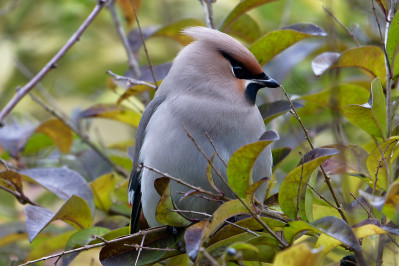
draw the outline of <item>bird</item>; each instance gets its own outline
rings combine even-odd
[[[206,177],[206,170],[208,162],[195,145],[192,138],[209,158],[217,151],[221,158],[215,156],[213,164],[225,179],[227,170],[223,162],[228,162],[233,153],[240,147],[257,141],[266,130],[264,122],[255,102],[258,90],[265,87],[272,88],[280,87],[279,83],[265,74],[255,57],[247,48],[234,38],[217,30],[199,26],[186,28],[181,32],[194,40],[180,51],[174,60],[168,73],[157,90],[154,97],[145,109],[137,129],[133,157],[134,161],[129,183],[128,192],[129,203],[132,207],[130,228],[132,233],[137,230],[141,209],[149,226],[154,227],[163,225],[156,219],[156,210],[160,197],[154,186],[154,181],[162,175],[150,170],[152,168],[180,179],[194,186],[213,191]],[[210,201],[201,197],[189,196],[180,201],[182,194],[190,189],[178,183],[171,181],[170,189],[172,198],[179,209],[203,212],[211,214],[220,206],[220,202]],[[268,146],[258,158],[253,168],[252,178],[254,182],[262,178],[271,176],[272,158],[271,151]],[[230,189],[215,176],[215,185],[228,196],[232,196]],[[262,202],[265,196],[267,184],[265,182],[254,194]]]

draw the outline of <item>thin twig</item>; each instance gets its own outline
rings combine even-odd
[[[324,11],[334,19],[347,33],[354,41],[356,43],[357,47],[360,47],[360,45],[358,41],[352,32],[341,22],[338,19],[333,13],[324,6],[323,7]]]
[[[88,137],[88,136],[82,134],[73,124],[73,123],[61,115],[54,109],[45,103],[40,99],[31,93],[29,93],[30,97],[36,102],[40,105],[48,112],[61,121],[69,128],[75,133],[79,136],[83,143],[87,144],[92,149],[105,161],[119,174],[124,175],[122,176],[128,177],[129,175],[122,168],[118,166],[111,160],[106,156],[104,152],[100,150],[97,146],[92,143]]]
[[[33,264],[37,262],[44,261],[49,259],[54,258],[68,254],[84,251],[95,248],[99,247],[104,246],[107,244],[114,243],[126,240],[127,239],[134,238],[134,237],[147,235],[151,233],[156,233],[164,230],[166,228],[164,227],[155,227],[157,228],[153,228],[146,230],[140,231],[134,234],[129,235],[118,238],[104,242],[99,243],[90,245],[86,245],[78,248],[65,251],[55,254],[30,261],[29,261],[19,266],[23,266]]]
[[[159,88],[158,87],[157,81],[155,75],[148,52],[146,45],[145,40],[140,24],[135,6],[133,0],[130,0],[131,5],[133,9],[135,16],[135,17],[140,34],[142,40],[143,46],[147,59],[152,76],[156,87],[155,89]]]
[[[106,73],[110,75],[117,81],[126,81],[126,85],[129,87],[132,85],[144,85],[152,88],[154,89],[158,88],[156,86],[148,82],[139,80],[132,78],[124,76],[121,76],[116,74],[109,70]]]
[[[135,263],[134,265],[136,266],[138,264],[139,258],[141,254],[141,250],[142,251],[145,239],[145,235],[142,237],[141,244],[139,245],[136,244],[136,251],[138,248],[138,252]]]
[[[197,191],[200,193],[202,193],[218,199],[225,200],[227,201],[232,199],[220,194],[216,194],[209,191],[205,190],[200,187],[196,187],[188,183],[187,183],[180,179],[174,177],[157,169],[144,165],[142,167],[146,168],[152,171],[170,179],[174,181],[187,187]]]
[[[313,190],[318,196],[332,207],[337,210],[339,209],[334,205],[334,204],[329,201],[314,188],[309,184],[307,182],[307,186]]]
[[[332,195],[337,206],[337,209],[341,216],[344,221],[348,223],[348,220],[343,210],[343,207],[338,198],[330,181],[330,178],[325,171],[323,166],[321,164],[320,167],[325,179],[325,181]],[[309,144],[312,150],[313,148],[314,150],[314,146],[309,136],[308,131],[305,127],[294,106],[286,91],[282,85],[279,87],[281,88],[291,107],[291,112],[298,121],[300,124],[305,134],[305,137]]]
[[[0,157],[0,161],[4,166],[7,171],[9,170],[9,167],[7,162],[1,158]]]
[[[299,215],[298,217],[299,209],[299,205],[300,193],[301,185],[303,177],[303,163],[301,163],[301,171],[299,183],[298,188],[297,195],[296,210],[296,214],[295,216],[298,221],[299,219]],[[302,158],[302,155],[301,156]]]
[[[171,211],[180,213],[186,213],[197,214],[205,216],[209,218],[210,218],[213,216],[209,214],[208,213],[195,211],[185,210],[169,210]],[[243,227],[227,220],[224,220],[226,223],[241,229],[253,235],[258,236],[260,235],[256,233],[248,228]]]
[[[213,15],[212,4],[212,0],[200,0],[200,2],[202,6],[205,17],[206,23],[208,28],[212,28],[213,29],[215,28],[214,24]]]
[[[128,60],[128,65],[134,76],[137,78],[141,75],[138,63],[133,54],[129,43],[123,28],[116,12],[115,5],[115,0],[111,0],[107,5],[107,9],[108,8],[110,12],[118,33],[126,52]]]
[[[199,251],[210,261],[212,265],[217,266],[221,266],[206,250],[205,248],[201,247],[200,247]]]
[[[124,246],[131,247],[135,248],[137,251],[137,249],[141,250],[145,250],[160,251],[165,251],[169,252],[174,251],[178,251],[177,249],[165,248],[159,248],[149,247],[145,247],[141,245],[135,244],[124,244]]]
[[[3,121],[4,119],[9,113],[19,102],[19,101],[35,87],[37,83],[41,81],[47,74],[51,70],[56,67],[56,64],[71,47],[78,41],[80,37],[87,28],[96,17],[102,9],[108,0],[97,0],[97,3],[93,10],[90,14],[78,29],[61,49],[57,53],[39,72],[36,76],[27,83],[24,87],[17,91],[15,95],[1,111],[0,114],[0,127],[4,126]]]
[[[254,212],[243,200],[243,199],[238,196],[236,192],[232,189],[231,188],[228,183],[219,171],[215,166],[211,159],[209,158],[198,144],[194,138],[183,125],[183,129],[184,129],[187,135],[192,141],[198,150],[204,157],[212,167],[215,171],[217,175],[221,180],[230,190],[233,193],[234,197],[238,199],[241,203],[251,214],[263,227],[263,228],[277,240],[283,248],[287,247],[288,246],[283,240],[279,238],[271,228],[266,224],[264,222],[257,213]]]
[[[206,135],[216,154],[225,166],[227,167],[227,164],[223,159],[217,150],[215,145],[214,144],[214,143],[210,137],[208,133],[209,132],[205,132]]]
[[[368,210],[367,209],[365,205],[354,195],[351,192],[350,194],[360,205],[366,212],[368,214],[368,218],[375,218],[373,214],[373,213]]]
[[[1,185],[0,184],[0,189],[5,191],[11,194],[22,204],[28,204],[36,206],[41,206],[31,200],[26,196],[22,193],[22,191],[17,192],[10,189]]]

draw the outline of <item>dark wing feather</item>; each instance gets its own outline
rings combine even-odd
[[[130,176],[128,192],[129,202],[132,206],[131,221],[130,229],[131,233],[136,232],[140,216],[142,206],[141,205],[141,179],[142,169],[140,166],[142,162],[139,161],[140,152],[144,141],[145,133],[146,128],[152,116],[156,110],[162,103],[166,97],[162,96],[159,96],[154,98],[146,108],[140,121],[137,131],[136,135],[133,168]]]

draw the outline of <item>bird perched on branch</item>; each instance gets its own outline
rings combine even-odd
[[[154,168],[186,182],[194,186],[213,191],[206,177],[207,161],[189,137],[187,131],[209,158],[216,152],[206,134],[210,137],[221,158],[226,162],[239,147],[257,141],[266,130],[263,119],[255,103],[257,91],[265,87],[279,87],[278,83],[266,75],[252,53],[239,42],[228,35],[213,29],[201,27],[186,28],[183,33],[192,37],[195,41],[183,48],[175,59],[169,72],[158,89],[153,99],[147,107],[141,119],[136,136],[134,158],[134,164],[129,183],[129,203],[133,205],[132,213],[131,230],[135,232],[142,208],[144,216],[151,227],[162,225],[156,220],[156,210],[160,197],[154,187],[154,181],[161,176],[145,167],[139,167],[142,165]],[[171,180],[171,196],[179,209],[212,213],[220,203],[193,196],[186,198],[180,202],[181,192],[186,192],[190,189]],[[272,158],[270,148],[266,148],[256,161],[252,176],[254,181],[271,175]],[[220,158],[214,157],[214,165],[226,179],[226,167]],[[231,195],[231,190],[215,176],[215,184],[227,195]],[[267,191],[264,183],[255,194],[258,199],[263,200]]]

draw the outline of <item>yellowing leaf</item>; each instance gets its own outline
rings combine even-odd
[[[377,137],[385,138],[387,134],[387,116],[386,111],[385,98],[381,84],[380,79],[376,78],[372,83],[371,88],[371,92],[369,100],[367,103],[360,105],[356,105],[352,104],[344,107],[344,115],[350,122],[364,130],[370,134]]]
[[[70,149],[73,142],[73,133],[69,127],[65,125],[62,121],[56,118],[52,118],[44,122],[36,128],[35,132],[40,132],[45,134],[51,138],[62,153],[68,153]]]
[[[396,146],[399,140],[399,136],[394,136],[387,140],[383,143],[377,147],[371,152],[366,161],[368,170],[370,174],[369,185],[374,188],[374,181],[377,174],[378,178],[377,183],[377,187],[385,191],[387,190],[389,181],[387,165],[389,166],[390,161],[392,152]]]
[[[283,265],[286,266],[309,265],[321,265],[322,259],[323,259],[322,252],[323,248],[316,249],[312,249],[305,241],[301,243],[290,247],[284,250],[277,253],[274,260],[273,265],[279,266]]]
[[[39,233],[49,224],[53,221],[58,220],[62,220],[70,224],[79,229],[90,227],[92,223],[92,214],[90,209],[86,202],[81,198],[76,195],[71,196],[55,214],[48,210],[44,208],[30,205],[25,208],[26,222],[27,232],[31,243]]]
[[[296,218],[296,214],[303,219],[307,220],[305,209],[305,197],[307,185],[306,185],[311,175],[315,170],[318,167],[326,160],[332,156],[338,153],[338,150],[334,149],[317,148],[305,154],[302,160],[307,162],[301,164],[287,175],[280,186],[279,195],[279,203],[282,210],[289,218]]]
[[[158,192],[161,196],[161,198],[156,209],[156,218],[160,223],[171,226],[179,227],[183,227],[188,226],[191,222],[183,217],[182,215],[176,212],[170,210],[176,210],[176,208],[171,197],[170,186],[170,179],[163,177],[157,179],[154,184],[154,185]]]
[[[239,197],[244,198],[245,196],[245,192],[250,184],[252,177],[252,169],[254,165],[257,158],[268,145],[273,141],[279,139],[277,133],[273,131],[269,131],[265,134],[268,134],[267,139],[263,140],[250,144],[244,146],[238,149],[231,157],[228,163],[227,172],[228,182],[233,191],[237,193]]]
[[[108,211],[112,205],[111,194],[115,189],[115,184],[117,180],[116,179],[114,174],[113,173],[109,173],[99,177],[90,183],[90,186],[93,192],[95,206],[99,209],[101,210]]]
[[[141,116],[142,115],[128,108],[119,105],[107,104],[98,104],[81,112],[79,115],[80,118],[90,118],[95,117],[106,118],[120,121],[129,125],[136,127],[138,126]]]
[[[130,0],[117,0],[116,4],[117,3],[121,9],[127,22],[129,26],[131,26],[135,20],[135,16],[132,4],[131,4]],[[134,5],[137,12],[138,12],[141,6],[141,0],[133,0]]]

